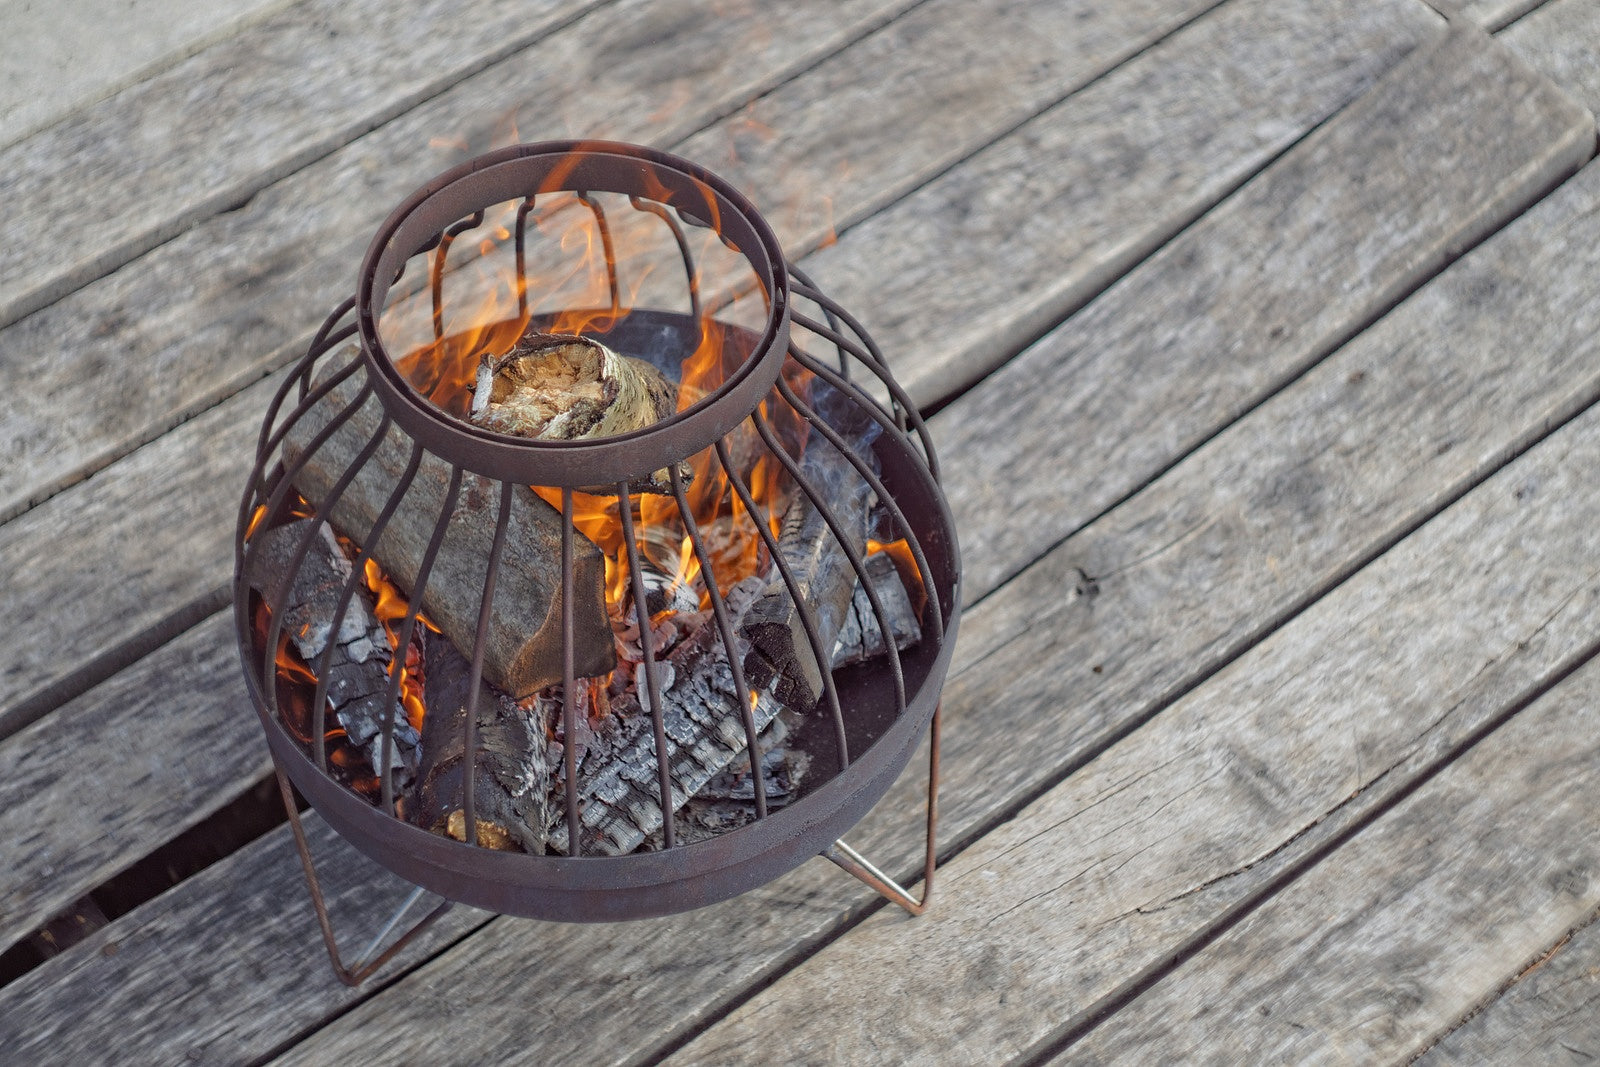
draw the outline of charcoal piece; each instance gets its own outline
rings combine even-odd
[[[429,632],[425,638],[424,698],[426,709],[416,786],[405,816],[414,824],[457,840],[466,841],[465,766],[468,757],[473,760],[473,790],[477,843],[488,848],[543,854],[545,846],[548,741],[533,712],[519,706],[508,694],[480,680],[476,713],[476,745],[469,757],[464,748],[471,665],[447,638]]]
[[[520,698],[558,681],[562,677],[561,574],[561,514],[525,487],[516,485],[487,639],[484,674],[493,684]],[[467,471],[420,607],[461,650],[473,648],[485,573],[498,516],[500,483]],[[382,414],[378,400],[373,396],[314,452],[306,453],[311,441],[337,413],[348,408],[360,389],[360,373],[341,383],[294,424],[284,442],[285,461],[291,465],[306,457],[293,485],[309,500],[319,506],[377,431]],[[372,552],[375,559],[409,596],[447,494],[452,469],[443,459],[425,453],[415,479]],[[587,676],[609,673],[615,662],[603,591],[605,561],[597,547],[579,534],[575,537],[572,587],[578,675]],[[393,423],[386,436],[334,506],[329,519],[342,532],[362,545],[409,461],[413,442]]]
[[[362,583],[357,582],[335,637],[332,628],[340,597],[351,570],[328,525],[320,525],[291,584],[282,610],[283,628],[303,661],[314,671],[331,638],[336,645],[327,668],[327,699],[335,721],[346,733],[348,742],[364,753],[375,775],[382,762],[378,744],[388,690],[391,653],[387,636],[372,614],[370,596]],[[298,545],[313,525],[313,519],[303,519],[258,532],[250,541],[247,559],[247,581],[270,604],[277,593],[276,584],[286,575]],[[398,772],[402,788],[415,772],[418,737],[397,701],[389,707],[395,725],[389,770]]]
[[[920,627],[903,582],[893,559],[888,552],[877,552],[868,556],[864,563],[868,578],[887,617],[896,648],[903,651],[921,640]],[[858,583],[854,591],[851,606],[833,649],[832,664],[835,668],[872,659],[888,652],[881,626],[863,585]]]

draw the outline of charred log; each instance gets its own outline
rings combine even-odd
[[[897,649],[904,650],[916,644],[921,638],[920,626],[904,584],[889,552],[877,552],[868,556],[864,562],[867,577],[885,613]],[[858,584],[854,591],[850,609],[837,637],[832,659],[834,669],[885,655],[887,648],[882,627],[863,586]]]
[[[375,775],[381,766],[381,732],[386,710],[395,727],[388,770],[398,772],[399,785],[406,786],[415,772],[418,737],[398,702],[388,702],[392,653],[385,633],[372,614],[370,596],[359,581],[335,633],[332,627],[351,566],[325,523],[311,537],[308,550],[283,599],[282,628],[302,660],[315,670],[330,643],[334,645],[327,671],[327,696],[332,722],[344,730],[347,742],[362,752]],[[258,532],[251,540],[247,581],[270,605],[278,596],[277,585],[287,574],[300,543],[313,528],[314,520],[304,519]]]
[[[416,788],[406,816],[414,824],[461,841],[467,840],[465,767],[472,759],[474,814],[477,844],[490,848],[542,854],[545,850],[544,828],[547,822],[547,739],[533,712],[520,707],[506,693],[480,680],[475,714],[476,744],[472,753],[465,752],[465,729],[472,667],[449,640],[430,632],[426,637],[424,698],[428,710],[424,725]]]
[[[583,726],[583,736],[570,740],[580,746],[579,781],[580,845],[584,854],[622,855],[633,851],[664,825],[649,695],[641,672],[637,686],[612,700],[609,714],[592,729]],[[741,709],[751,696],[736,691],[727,654],[715,625],[704,625],[657,662],[667,746],[665,758],[672,786],[668,806],[675,811],[745,752],[748,746]],[[756,696],[752,714],[758,732],[771,724],[783,707],[765,690]],[[553,802],[549,848],[565,852],[567,844],[564,801]],[[736,618],[760,587],[749,580],[728,590],[726,600]],[[554,726],[562,721],[562,700],[558,693],[540,697],[541,714]],[[552,783],[556,798],[562,796],[559,772]]]
[[[777,548],[795,582],[792,591],[775,565],[766,589],[741,622],[741,632],[752,645],[743,665],[751,685],[762,687],[773,684],[776,697],[787,706],[806,712],[815,707],[824,690],[821,666],[805,629],[797,599],[810,609],[823,655],[828,657],[848,619],[858,575],[823,514],[824,506],[845,538],[850,552],[860,559],[864,554],[875,496],[845,455],[819,434],[809,441],[799,467],[818,499],[796,487],[783,517]],[[860,457],[873,464],[869,436],[863,434],[855,450]]]
[[[558,681],[562,677],[561,598],[561,514],[525,487],[516,485],[487,639],[484,675],[495,685],[520,698]],[[486,569],[498,516],[499,482],[464,471],[460,492],[422,598],[421,608],[461,650],[473,648]],[[377,432],[382,408],[373,396],[313,452],[307,452],[312,439],[355,399],[360,383],[353,377],[334,389],[295,423],[284,443],[285,460],[292,467],[304,459],[293,485],[318,507]],[[447,496],[452,469],[445,461],[425,453],[411,486],[372,552],[394,582],[410,595]],[[409,462],[413,442],[392,423],[382,442],[333,507],[330,520],[342,532],[362,545]],[[584,537],[575,536],[572,584],[578,674],[588,676],[609,672],[615,663],[603,592],[604,564],[600,551]]]

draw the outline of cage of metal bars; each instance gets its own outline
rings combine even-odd
[[[248,688],[264,729],[334,968],[348,982],[364,978],[456,900],[506,914],[567,921],[605,921],[667,914],[725,900],[822,854],[915,914],[933,875],[939,696],[959,622],[959,555],[928,431],[864,327],[786,260],[769,226],[746,198],[704,167],[657,151],[613,142],[517,144],[456,166],[406,199],[382,225],[361,264],[355,296],[333,312],[271,401],[237,522],[235,619]],[[361,852],[445,902],[376,958],[342,963],[290,786]],[[841,837],[881,798],[931,732],[922,897],[915,896],[847,846]],[[682,813],[707,781],[734,781],[746,813],[723,831],[685,833]],[[771,758],[776,737],[807,746],[805,782],[779,791]],[[513,411],[527,367],[568,376]]]

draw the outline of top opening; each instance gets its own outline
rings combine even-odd
[[[372,380],[391,416],[431,451],[470,471],[523,483],[577,487],[632,481],[703,450],[748,416],[777,378],[788,341],[788,278],[776,239],[754,208],[724,181],[692,163],[642,147],[602,142],[549,142],[512,146],[455,167],[413,194],[386,221],[366,254],[358,287],[359,324]]]

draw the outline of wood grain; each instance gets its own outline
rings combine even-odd
[[[738,1063],[764,1034],[783,1033],[789,1063],[902,1062],[934,1048],[954,1063],[1022,1056],[1095,1012],[1144,973],[1205,940],[1292,865],[1420,774],[1484,724],[1595,652],[1594,623],[1600,615],[1600,573],[1591,562],[1600,543],[1600,497],[1585,470],[1600,458],[1600,408],[1563,428],[1189,694],[957,857],[943,872],[940,904],[918,921],[883,912],[809,959],[685,1047],[673,1063]],[[1222,523],[1238,521],[1239,509],[1220,486],[1206,510]],[[1011,767],[1001,761],[984,766],[984,783],[1012,779]],[[1026,755],[1035,760],[1044,748],[1034,730]],[[1192,557],[1198,536],[1168,554]],[[1097,603],[1115,594],[1102,581]],[[1052,648],[1050,669],[1066,663]]]
[[[1600,752],[1600,661],[1596,660],[1490,735],[1321,863],[1052,1063],[1235,1063],[1242,1047],[1258,1062],[1404,1062],[1482,998],[1545,953],[1547,945],[1587,918],[1600,901],[1600,810],[1591,801]],[[1547,1031],[1542,1040],[1535,1025],[1522,1032],[1521,1056],[1504,1046],[1492,1053],[1482,1044],[1470,1063],[1577,1062],[1584,1044],[1599,1052],[1600,1023]],[[1582,970],[1568,1006],[1582,1008]],[[1570,517],[1574,522],[1592,521],[1580,507]]]
[[[1543,5],[1548,0],[1465,0],[1458,5],[1455,15],[1478,25],[1491,32],[1498,31]]]
[[[0,952],[24,937],[66,905],[230,801],[268,772],[270,764],[258,721],[233,687],[218,682],[236,677],[238,666],[230,612],[210,619],[49,717],[0,744],[0,846],[8,860],[0,869]]]
[[[1415,1062],[1423,1067],[1451,1067],[1487,1063],[1583,1062],[1600,1057],[1600,927],[1593,912],[1583,927],[1557,941],[1514,979],[1506,989],[1444,1037]],[[1581,790],[1592,790],[1592,781],[1581,785]],[[1592,722],[1588,724],[1588,735],[1593,736]]]
[[[330,968],[287,826],[265,836],[40,967],[0,990],[0,1039],[14,1062],[43,1065],[105,1062],[113,1049],[116,1062],[234,1064],[260,1058],[364,994],[339,984]],[[365,859],[312,814],[307,816],[307,829],[346,962],[352,962],[410,892],[410,886]],[[398,957],[399,966],[412,965],[484,924],[490,917],[477,910],[458,906]],[[438,898],[426,897],[409,915],[419,918]]]
[[[1509,174],[1502,160],[1473,156],[1473,166],[1453,170],[1426,196],[1418,196],[1423,186],[1402,182],[1380,181],[1381,188],[1397,195],[1360,201],[1359,207],[1380,221],[1371,226],[1363,251],[1372,251],[1371,273],[1358,275],[1360,282],[1345,306],[1354,306],[1353,315],[1370,314],[1399,283],[1390,272],[1416,269],[1401,251],[1416,240],[1441,240],[1439,229],[1449,234],[1458,232],[1458,224],[1441,221],[1432,223],[1411,219],[1410,212],[1434,212],[1428,219],[1475,218],[1507,211],[1531,194],[1518,188],[1519,172],[1525,161],[1519,158]],[[8,549],[0,541],[0,549],[30,560],[40,569],[35,579],[22,591],[26,598],[18,600],[21,604],[43,603],[58,596],[57,589],[77,589],[77,579],[69,561],[56,559],[55,534],[65,513],[104,514],[98,503],[98,487],[91,482],[61,495],[5,528],[22,524],[14,535],[16,547]],[[16,700],[50,683],[51,679],[67,673],[100,651],[100,642],[114,636],[105,632],[105,628],[91,624],[88,629],[63,633],[52,628],[46,620],[46,631],[17,653],[16,668],[6,668],[0,679],[7,684],[5,699]],[[1240,8],[1227,7],[1135,61],[1133,74],[1118,74],[1136,84],[1147,81],[1160,82],[1159,71],[1173,69],[1172,85],[1182,85],[1195,69],[1213,65],[1218,37],[1239,33],[1252,17],[1255,9],[1248,4]],[[139,561],[136,573],[149,572],[148,586],[167,589],[175,597],[190,588],[193,596],[225,579],[226,564],[231,555],[222,544],[208,545],[201,543],[195,552],[176,555],[169,552],[154,552]],[[179,512],[185,526],[197,529],[221,519],[224,527],[235,505],[234,496],[243,479],[232,472],[243,469],[240,452],[229,463],[214,470],[208,480],[197,478],[194,486],[187,486]],[[1076,124],[1103,131],[1106,137],[1119,141],[1124,138],[1114,114],[1120,107],[1120,96],[1106,96],[1100,88],[1112,82],[1108,78],[1047,116],[1061,137]],[[1359,29],[1375,34],[1380,28],[1406,41],[1429,26],[1416,27],[1415,9],[1408,5],[1404,7],[1361,5],[1347,22],[1355,28],[1346,43],[1353,48],[1367,39]],[[1257,125],[1241,99],[1230,105],[1215,98],[1197,97],[1188,100],[1194,132],[1214,133],[1213,119],[1234,132],[1228,136],[1249,139]],[[1328,17],[1321,5],[1303,4],[1292,6],[1296,17],[1278,16],[1257,32],[1270,37],[1276,43],[1260,47],[1266,52],[1298,40],[1303,48],[1323,32],[1315,27]],[[920,270],[918,276],[927,283],[958,291],[971,275],[971,263],[932,253],[935,246],[925,246],[917,256],[936,267]],[[85,545],[87,556],[114,555],[126,550],[109,547],[129,544],[120,529],[128,523],[146,523],[159,527],[171,522],[165,511],[152,500],[151,511],[140,509],[126,517],[114,510],[116,528],[106,543]],[[259,424],[261,405],[254,397],[226,402],[205,416],[205,426],[212,428],[237,421],[252,426]],[[1414,159],[1405,146],[1390,138],[1382,142],[1385,150],[1374,164],[1372,174],[1408,173]],[[170,607],[141,595],[124,601],[118,598],[111,605],[130,616],[148,615],[153,619],[160,618]],[[1550,155],[1548,150],[1541,151],[1542,137],[1560,137],[1551,126],[1541,125],[1537,136],[1513,137],[1511,147],[1543,161]],[[164,440],[154,443],[140,463],[161,462],[160,455],[175,467],[188,461],[177,440],[170,446]],[[1293,190],[1282,195],[1293,203],[1302,203],[1309,214],[1317,201],[1306,190],[1308,170],[1296,169],[1290,181]],[[849,246],[860,257],[863,270],[873,257],[891,256],[897,245],[893,240],[886,243],[858,242]],[[216,361],[224,352],[197,353],[186,347],[181,338],[168,336],[161,341],[189,354],[166,348],[163,357]],[[1334,84],[1323,86],[1315,100],[1317,108],[1335,108],[1349,89],[1349,82],[1334,79]],[[1447,114],[1456,116],[1456,123],[1465,124],[1486,97],[1473,92],[1454,102]],[[912,371],[920,364],[922,355],[936,349],[920,349],[911,339],[901,341],[891,336],[884,339],[891,352],[907,354]],[[1030,554],[993,561],[986,579],[992,581],[996,572],[1007,572],[1032,559],[1037,549],[1030,545]],[[1270,214],[1240,235],[1239,252],[1245,255],[1262,227],[1271,227]],[[1272,71],[1286,85],[1301,85],[1301,75],[1292,64],[1279,63]],[[1007,310],[1026,317],[1027,305],[1020,308],[1002,302],[988,309],[986,322],[998,323]],[[920,151],[937,154],[942,132],[935,127],[916,142],[923,146]],[[1343,74],[1346,79],[1367,78],[1365,65],[1375,61],[1365,54]],[[1148,150],[1164,152],[1160,126],[1150,126],[1144,131],[1151,139]],[[37,316],[0,335],[0,356],[5,351],[6,339],[19,331],[26,331],[41,316]],[[1118,484],[1113,495],[1125,492],[1148,475],[1141,473]],[[1121,195],[1114,183],[1089,183],[1109,198]],[[120,463],[109,469],[102,484],[126,481],[119,471]],[[1269,212],[1284,211],[1284,205],[1270,197],[1256,209]],[[98,523],[80,520],[76,525],[97,540]],[[1246,74],[1251,57],[1242,57],[1239,77],[1264,93]],[[1012,209],[1003,201],[996,201],[985,210],[1001,214]],[[1218,133],[1209,151],[1222,153],[1227,141]],[[284,224],[273,230],[275,240],[286,239],[281,231],[292,226],[291,221],[281,220]],[[184,372],[198,381],[205,380],[204,366]],[[242,239],[253,233],[252,241],[264,239],[258,228],[234,235]],[[1492,129],[1483,135],[1484,142],[1494,144],[1497,125],[1491,122]],[[1318,307],[1317,299],[1308,293],[1302,300],[1307,309]],[[101,583],[108,595],[117,596],[115,583]],[[993,255],[1004,258],[999,251],[1005,243],[996,237]],[[206,303],[203,314],[215,315],[216,303]],[[1157,284],[1158,288],[1172,285],[1170,276],[1163,276]],[[1221,28],[1209,29],[1205,27],[1225,15]],[[874,189],[858,186],[863,196],[877,195]],[[1388,54],[1398,46],[1377,47],[1376,53]],[[970,206],[959,209],[969,220],[975,214]],[[1433,127],[1422,120],[1418,138]],[[1114,423],[1120,413],[1113,411],[1107,413],[1107,423]],[[1074,110],[1074,100],[1085,99],[1084,110]],[[1006,143],[1030,139],[1031,134],[1009,138]],[[1170,454],[1154,461],[1157,468],[1171,458]],[[1151,170],[1159,173],[1166,164],[1151,163]],[[189,494],[211,493],[211,499],[203,500]],[[198,293],[193,314],[202,314]],[[803,110],[804,96],[793,105],[797,111]],[[129,402],[125,391],[117,401],[118,405]],[[1461,147],[1451,143],[1440,145],[1440,150]],[[1063,218],[1060,223],[1070,231],[1072,222]],[[1402,87],[1395,91],[1410,96],[1410,89]],[[238,347],[226,349],[228,355],[237,355]],[[1174,403],[1169,396],[1162,396],[1160,403]],[[1496,83],[1487,80],[1484,89],[1493,89]],[[1218,118],[1219,108],[1232,118]],[[228,241],[220,241],[217,247],[232,247]],[[1180,382],[1184,379],[1181,370],[1173,376]],[[937,240],[937,234],[926,234],[927,240]],[[73,633],[81,633],[83,640],[73,640]],[[1160,188],[1150,191],[1151,196],[1160,196]],[[1454,124],[1444,123],[1446,130],[1455,130]],[[1240,284],[1252,284],[1257,280],[1253,277]],[[1386,249],[1390,251],[1387,260],[1380,254]],[[1138,438],[1138,424],[1130,421]],[[1306,224],[1308,229],[1316,224],[1314,218]],[[24,428],[20,421],[17,433],[22,434]],[[155,542],[159,547],[163,542],[159,536]],[[263,215],[262,224],[272,219]],[[212,337],[219,346],[222,338]],[[1132,358],[1136,351],[1122,358]]]
[[[1497,39],[1521,55],[1534,67],[1568,91],[1592,110],[1600,109],[1600,40],[1600,8],[1589,0],[1553,0],[1506,29]]]
[[[943,452],[969,459],[953,466],[945,488],[964,539],[967,597],[979,597],[1140,483],[1136,471],[1148,478],[1310,366],[1588,157],[1593,148],[1593,120],[1519,60],[1468,27],[1396,69],[1388,79],[1009,365],[973,389],[963,402],[982,411],[935,423]],[[1017,420],[1037,407],[1041,382],[1049,382],[1053,419],[1025,436],[1011,431]],[[996,509],[1013,509],[1028,518],[988,529],[977,518]]]
[[[812,0],[768,10],[704,0],[667,7],[632,1],[599,9],[313,162],[297,161],[291,172],[227,212],[211,217],[0,332],[0,387],[12,399],[0,442],[0,522],[227,397],[299,352],[327,310],[352,291],[365,244],[394,204],[439,171],[510,137],[512,125],[526,141],[578,135],[671,144],[853,39],[908,0],[853,0],[849,6]],[[743,55],[742,63],[722,63],[721,55]],[[661,111],[640,107],[641,100],[660,102]]]
[[[1443,33],[1443,22],[1422,5],[1362,5],[1330,20],[1325,6],[1247,1],[1226,5],[1055,108],[906,199],[842,235],[838,245],[813,256],[805,269],[847,308],[858,308],[915,400],[924,405],[947,399],[1023,349],[1188,225],[1326,118],[1358,96],[1413,49]]]
[[[1600,393],[1591,334],[1600,322],[1584,294],[1600,223],[1586,218],[1600,197],[1598,170],[1456,265],[1385,321],[1124,505],[978,605],[965,620],[956,676],[947,687],[943,842],[963,842],[1003,818],[1010,803],[1050,784],[1207,677],[1427,515]],[[505,1007],[497,986],[530,965],[567,975],[596,1013],[580,1022],[509,1033],[475,1022],[465,1053],[491,1059],[533,1041],[555,1062],[584,1061],[600,1043],[617,1063],[637,1059],[716,1018],[727,1004],[848,924],[863,896],[805,870],[713,911],[661,922],[622,945],[611,932],[595,932],[587,950],[550,940],[545,928],[512,923],[446,954],[393,987],[412,1018],[394,1060],[445,1054],[446,1015],[417,1005],[440,1004],[446,991],[472,990],[486,1020]],[[1505,602],[1479,618],[1471,638],[1528,636],[1528,648],[1466,685],[1459,722],[1498,707],[1589,635],[1584,596],[1538,628],[1570,591],[1543,575],[1497,574],[1486,558],[1483,578]],[[907,874],[915,861],[919,782],[910,774],[851,839],[891,868]],[[1427,560],[1448,561],[1463,548],[1441,534],[1362,586],[1386,610],[1417,615],[1417,641],[1438,633],[1426,604],[1407,607]],[[381,996],[321,1031],[290,1058],[304,1063],[348,1051],[396,1011]],[[1158,742],[1138,773],[1206,743],[1211,711],[1178,738]],[[1563,494],[1545,475],[1549,465],[1580,479],[1583,462],[1544,464],[1494,501],[1501,510],[1516,491]],[[863,996],[873,1011],[950,1006],[951,995]],[[1313,644],[1354,628],[1345,605],[1335,603],[1322,617]],[[1397,748],[1382,737],[1363,743],[1366,778]],[[1458,542],[1476,533],[1484,515],[1466,513],[1451,523]],[[968,891],[944,881],[932,920]],[[957,952],[929,958],[929,966],[960,968],[971,939]],[[623,957],[633,962],[627,984],[607,980],[607,968]],[[1094,964],[1104,986],[1127,973],[1103,957]],[[1238,775],[1246,787],[1273,768],[1244,761]],[[1121,818],[1167,818],[1128,798]],[[1238,850],[1218,845],[1202,871],[1235,859]],[[1359,778],[1342,765],[1334,770],[1341,799]],[[1551,552],[1552,565],[1578,566],[1575,550]],[[1272,737],[1284,712],[1275,707],[1261,712]],[[1529,280],[1553,276],[1566,280],[1548,293]],[[1051,418],[1039,409],[1018,434]],[[1174,879],[1192,869],[1185,859],[1173,861]],[[1255,675],[1243,668],[1231,675],[1241,687]],[[596,1030],[612,1017],[627,1019],[624,1027]],[[1409,657],[1394,667],[1405,677],[1416,665]],[[1363,646],[1346,648],[1352,658],[1371,657]],[[943,974],[927,988],[949,989]]]
[[[401,4],[305,0],[270,15],[162,72],[0,151],[0,173],[8,206],[0,236],[13,253],[0,262],[0,324],[9,324],[133,259],[205,218],[244,202],[258,190],[436,95],[476,71],[522,49],[596,4],[594,0],[541,0],[537,3],[408,1]]]

